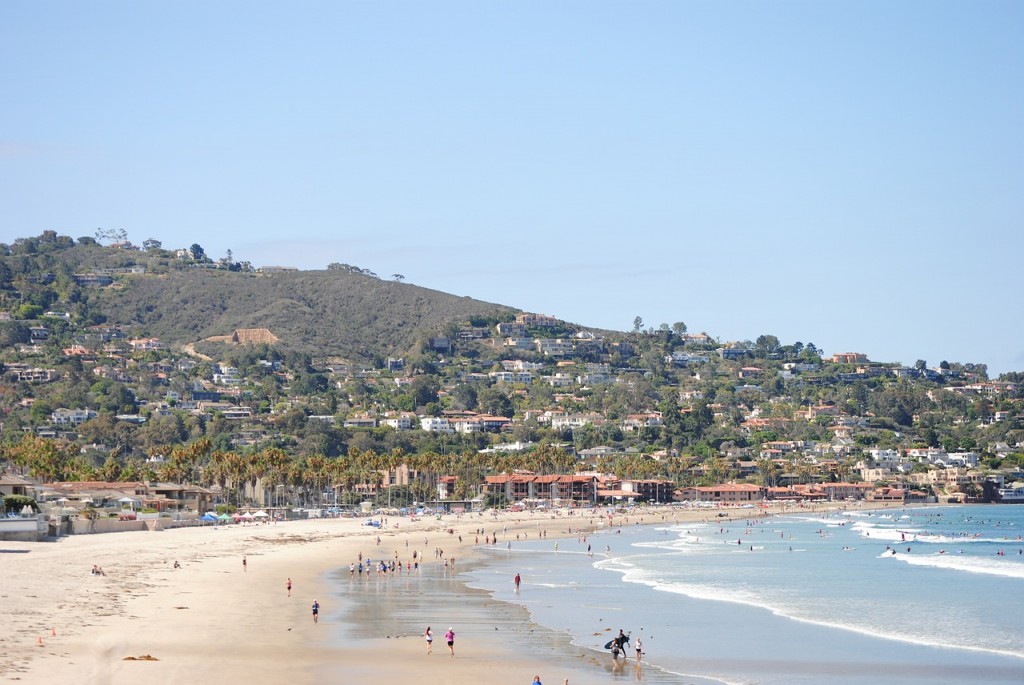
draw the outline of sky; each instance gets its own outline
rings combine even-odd
[[[199,243],[211,257],[316,270],[337,261],[425,287],[550,315],[588,327],[631,331],[637,316],[646,328],[679,322],[726,342],[775,335],[784,344],[813,343],[826,353],[863,352],[874,362],[986,363],[991,374],[1024,370],[1021,264],[1024,242],[1024,5],[1017,1],[694,1],[265,2],[261,0],[148,2],[10,0],[0,3],[0,242],[52,231],[76,238],[121,228],[135,244],[154,238],[170,249]]]

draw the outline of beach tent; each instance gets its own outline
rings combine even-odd
[[[212,512],[206,512],[200,519],[201,521],[208,522],[212,522],[216,523],[218,521],[218,517]]]
[[[260,510],[253,514],[254,519],[255,518],[268,518],[269,514],[263,510]]]
[[[224,513],[217,517],[219,521],[224,522],[234,522],[235,520],[234,518],[226,513]]]
[[[254,515],[248,512],[245,513],[241,515],[241,519],[248,521],[251,521],[255,519]]]

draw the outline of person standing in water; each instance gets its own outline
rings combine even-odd
[[[432,645],[433,637],[431,627],[427,625],[424,635],[426,642],[426,652],[429,656],[432,652]]]

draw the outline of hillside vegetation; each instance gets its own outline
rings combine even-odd
[[[459,497],[474,494],[485,476],[522,469],[545,474],[589,470],[624,478],[658,478],[674,487],[742,480],[770,487],[835,483],[852,479],[951,496],[983,497],[996,483],[1024,478],[1024,374],[1012,373],[990,381],[985,364],[919,361],[912,367],[872,361],[862,352],[825,353],[810,342],[783,343],[774,334],[725,343],[705,333],[689,333],[683,321],[644,330],[638,316],[632,332],[587,331],[564,321],[380,278],[357,267],[335,263],[323,271],[257,270],[243,262],[209,260],[198,245],[168,252],[150,240],[144,250],[47,233],[0,248],[0,459],[41,480],[154,479],[235,486],[237,502],[246,500],[240,483],[289,483],[318,498],[326,482],[342,483],[355,497],[383,491],[376,475],[404,463],[420,475],[413,499],[425,499],[443,474],[457,475]],[[249,345],[222,343],[235,333]]]
[[[41,237],[20,239],[0,252],[0,305],[15,309],[13,318],[20,318],[17,309],[26,304],[45,310],[57,308],[72,315],[72,320],[123,326],[139,335],[155,336],[170,344],[185,344],[216,336],[230,336],[236,329],[267,328],[276,336],[282,349],[322,356],[341,356],[371,361],[405,353],[428,338],[454,330],[455,324],[474,319],[512,318],[515,309],[395,281],[383,280],[354,267],[317,271],[284,271],[261,274],[245,263],[213,262],[200,253],[183,257],[158,247],[142,250],[103,246],[86,237],[78,241],[46,231]],[[75,279],[76,274],[113,274],[112,288],[83,285]],[[41,312],[22,312],[27,317]]]
[[[268,328],[285,348],[317,355],[336,355],[368,359],[404,354],[428,337],[443,335],[450,324],[476,317],[494,317],[513,313],[512,309],[415,286],[342,271],[310,271],[264,274],[194,269],[170,272],[159,277],[137,276],[126,279],[124,288],[106,291],[100,305],[110,324],[141,327],[150,334],[172,343],[183,343],[231,333],[235,328]]]

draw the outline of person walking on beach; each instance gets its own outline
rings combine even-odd
[[[514,583],[516,592],[518,592],[520,588],[521,580],[521,576],[517,573],[514,578]]]
[[[314,624],[318,623],[318,618],[319,610],[320,606],[317,600],[314,600],[311,607],[312,611],[312,616]]]
[[[639,664],[642,654],[642,640],[639,636],[635,643],[636,659]]]
[[[246,556],[243,556],[242,564],[243,566],[243,572],[247,571],[247,560]]]
[[[619,632],[612,642],[612,651],[613,659],[618,657],[621,652],[624,659],[628,659],[625,651],[625,647],[629,642],[629,636],[620,628]]]
[[[429,656],[432,652],[432,645],[433,637],[431,627],[427,626],[424,634],[426,641],[426,652]]]
[[[292,586],[292,580],[288,577],[286,582],[287,594],[289,598],[291,596]]]
[[[454,644],[455,634],[451,626],[445,634],[445,639],[450,652],[450,657],[454,657]]]

